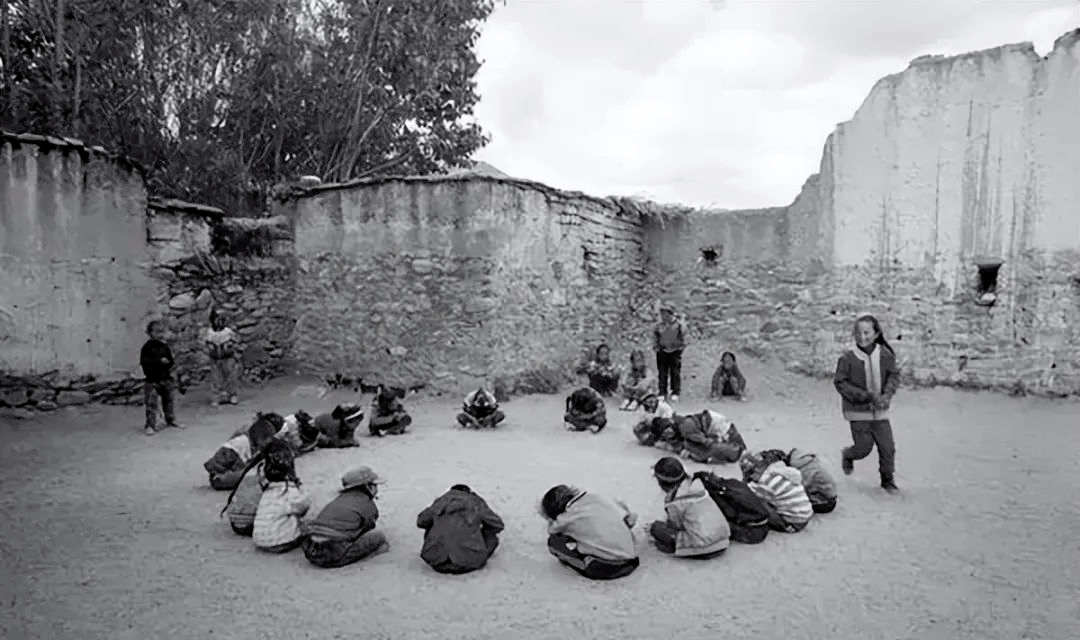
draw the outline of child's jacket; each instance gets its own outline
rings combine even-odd
[[[776,463],[763,470],[757,481],[748,483],[753,490],[774,508],[784,521],[792,524],[807,523],[813,514],[812,506],[806,491],[801,485],[791,481],[777,467],[783,463]]]
[[[263,491],[261,474],[262,468],[260,464],[254,469],[250,470],[243,478],[237,488],[227,509],[226,514],[232,525],[241,528],[253,525]]]
[[[674,419],[683,447],[698,457],[709,457],[712,446],[718,443],[722,443],[745,447],[745,443],[732,422],[725,416],[709,409],[698,414],[686,416],[679,416]]]
[[[898,390],[900,378],[895,356],[889,349],[876,345],[873,351],[870,355],[857,348],[849,351],[839,358],[834,376],[834,385],[842,399],[842,407],[844,418],[849,421],[888,420],[888,407],[874,409],[871,402],[870,388],[875,388],[883,399],[890,400]]]
[[[204,468],[211,476],[215,476],[242,469],[251,458],[252,453],[249,437],[244,434],[233,437],[221,446],[210,459],[203,464]]]
[[[606,406],[602,397],[598,392],[589,387],[583,387],[578,389],[571,394],[567,400],[567,411],[569,413],[581,416],[588,416],[601,413],[606,414]]]
[[[309,534],[335,540],[351,541],[375,528],[379,515],[375,501],[364,490],[355,489],[341,492],[321,510],[317,517],[306,525],[306,530]]]
[[[300,518],[307,513],[310,506],[310,498],[304,491],[291,483],[281,482],[273,482],[263,491],[254,520],[253,541],[257,547],[267,548],[295,541],[301,536]]]
[[[632,513],[625,504],[586,491],[569,503],[565,511],[548,528],[549,534],[563,534],[575,540],[579,551],[583,554],[613,561],[631,560],[638,557],[632,532],[624,519]]]
[[[820,460],[815,454],[794,447],[788,455],[790,466],[799,470],[802,476],[802,484],[812,504],[820,504],[837,499],[837,490],[835,482]]]
[[[725,549],[729,546],[730,526],[722,512],[705,488],[701,480],[694,477],[688,477],[675,489],[674,494],[669,496],[665,503],[668,523],[677,530],[675,556],[693,556],[709,554]]]
[[[505,526],[502,520],[478,494],[457,490],[450,490],[435,500],[432,505],[420,512],[417,517],[417,526],[425,531],[421,557],[429,565],[436,566],[449,562],[458,567],[478,570],[487,563],[488,551],[484,536],[485,530],[490,534],[501,532]]]
[[[722,395],[726,383],[729,384],[733,391],[740,394],[746,390],[746,381],[737,364],[730,369],[725,369],[722,365],[716,369],[712,378],[711,387],[711,394],[718,396]]]
[[[681,351],[686,347],[686,326],[683,319],[678,317],[669,323],[661,321],[655,326],[653,334],[653,345],[655,351],[665,352],[669,353]]]

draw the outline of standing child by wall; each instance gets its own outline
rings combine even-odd
[[[151,436],[157,432],[157,410],[160,405],[167,427],[182,428],[181,424],[176,421],[175,412],[176,381],[173,372],[175,361],[169,345],[165,342],[166,328],[161,321],[151,321],[146,328],[148,339],[143,345],[140,355],[140,364],[145,377],[144,390],[145,424],[144,433]]]
[[[733,398],[742,401],[746,401],[746,380],[737,364],[735,355],[730,352],[724,352],[721,357],[721,362],[713,375],[710,392],[710,399]]]
[[[686,325],[682,318],[676,316],[674,307],[669,304],[662,304],[660,311],[660,320],[653,332],[653,343],[657,364],[659,393],[672,402],[677,402],[681,391],[681,377],[682,357],[686,344]]]
[[[230,404],[237,404],[240,372],[240,337],[232,328],[228,327],[224,317],[215,309],[209,317],[210,326],[204,334],[204,340],[210,360],[211,406],[217,406],[223,400]]]
[[[882,488],[891,494],[899,491],[895,481],[895,443],[889,415],[892,400],[899,387],[900,378],[895,353],[884,337],[879,321],[873,315],[863,315],[856,320],[853,331],[856,347],[843,354],[838,360],[834,377],[834,386],[841,397],[844,418],[849,422],[853,445],[841,450],[842,471],[848,476],[854,471],[854,461],[867,457],[876,445],[878,450],[880,483]]]

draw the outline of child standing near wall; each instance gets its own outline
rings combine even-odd
[[[228,404],[238,404],[239,360],[239,336],[232,328],[228,327],[224,318],[216,309],[210,315],[210,326],[204,335],[204,340],[210,360],[211,406],[217,406],[223,397]]]
[[[149,338],[143,345],[140,355],[140,364],[145,377],[144,388],[145,421],[144,434],[153,436],[157,431],[157,409],[160,404],[167,427],[182,428],[175,418],[175,404],[176,382],[173,374],[174,358],[170,348],[165,341],[165,327],[161,321],[152,321],[147,325],[146,332]]]
[[[848,475],[854,472],[854,461],[867,457],[876,444],[878,450],[881,487],[891,494],[899,491],[895,481],[895,444],[888,412],[899,385],[899,374],[894,351],[884,337],[878,320],[873,315],[863,315],[856,320],[853,333],[857,345],[839,358],[834,376],[834,386],[841,397],[844,418],[849,421],[854,445],[841,450],[843,472]]]
[[[681,391],[681,375],[682,355],[686,345],[686,328],[685,323],[680,317],[676,316],[674,306],[665,303],[661,305],[660,314],[661,318],[653,332],[653,344],[656,355],[659,383],[659,393],[671,402],[677,402]]]

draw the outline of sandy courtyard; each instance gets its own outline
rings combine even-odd
[[[561,397],[522,397],[505,404],[509,423],[498,433],[465,432],[451,427],[457,399],[411,400],[415,430],[404,438],[363,439],[360,449],[316,452],[299,460],[298,471],[318,508],[334,494],[343,470],[368,463],[388,478],[379,502],[391,552],[338,571],[312,568],[299,551],[280,557],[260,555],[217,516],[227,494],[209,490],[201,463],[256,407],[287,412],[303,407],[313,413],[351,395],[341,391],[321,400],[296,392],[296,380],[245,394],[244,406],[212,411],[185,397],[180,416],[190,428],[147,438],[139,432],[142,408],[95,408],[65,411],[35,422],[0,419],[0,499],[4,578],[0,587],[0,637],[13,639],[390,639],[735,638],[848,639],[1064,639],[1080,637],[1080,469],[1080,404],[939,390],[902,390],[893,406],[901,496],[888,497],[877,486],[875,453],[848,478],[839,473],[838,449],[850,439],[830,384],[775,373],[768,386],[783,391],[717,407],[735,420],[752,448],[803,446],[821,453],[838,480],[841,498],[837,512],[818,517],[799,535],[772,534],[762,546],[733,545],[724,557],[702,563],[663,557],[639,535],[643,566],[629,578],[609,583],[590,583],[560,566],[546,551],[544,524],[535,511],[540,494],[561,481],[624,498],[646,523],[662,515],[662,498],[648,471],[659,452],[637,446],[617,410],[613,427],[597,436],[560,430]],[[486,570],[459,578],[437,575],[421,563],[415,514],[455,481],[471,484],[507,520],[501,546]],[[705,406],[692,394],[679,403],[684,410]]]

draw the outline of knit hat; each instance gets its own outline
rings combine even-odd
[[[680,460],[674,457],[669,456],[660,459],[653,467],[654,475],[659,481],[671,483],[678,482],[684,479],[687,475],[682,463]]]
[[[354,488],[371,484],[382,484],[386,481],[376,474],[371,468],[364,466],[360,466],[345,473],[342,477],[342,491],[346,491]]]

